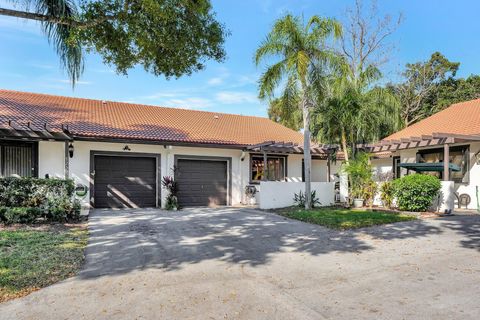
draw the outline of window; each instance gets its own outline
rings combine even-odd
[[[285,180],[286,172],[285,168],[286,158],[279,156],[267,156],[267,161],[266,180],[271,181],[281,181]],[[264,172],[264,162],[263,155],[254,155],[250,157],[251,161],[250,165],[251,169],[251,182],[259,182],[263,180]]]
[[[394,180],[395,179],[400,178],[401,174],[401,169],[399,165],[400,165],[400,158],[399,156],[395,156],[394,158],[393,156],[393,169],[392,171]]]
[[[0,176],[5,177],[13,176],[24,177],[36,176],[37,160],[37,143],[31,142],[20,142],[0,141]]]
[[[469,146],[456,146],[454,147],[450,147],[449,154],[449,162],[456,165],[462,169],[459,171],[450,171],[450,179],[457,183],[469,183]],[[424,163],[434,163],[443,162],[444,158],[444,154],[443,149],[436,149],[422,150],[417,153],[417,162]],[[434,175],[443,180],[443,172],[428,172],[428,174]]]

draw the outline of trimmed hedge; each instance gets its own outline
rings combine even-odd
[[[438,178],[430,175],[420,174],[415,174],[411,175],[408,175],[393,181],[394,192],[397,202],[397,204],[400,210],[419,212],[427,211],[432,204],[439,191],[441,188],[441,183]]]
[[[0,178],[0,219],[6,223],[33,223],[39,218],[43,218],[50,221],[56,221],[61,222],[69,220],[75,220],[79,218],[80,208],[80,204],[78,200],[74,199],[74,193],[75,185],[73,180],[25,178],[19,178],[10,177],[6,178]]]

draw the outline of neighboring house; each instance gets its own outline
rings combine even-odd
[[[246,203],[245,187],[251,185],[260,190],[256,196],[262,207],[262,195],[274,194],[263,200],[263,207],[274,207],[292,203],[293,193],[302,190],[303,135],[265,118],[105,101],[12,91],[0,89],[0,176],[71,177],[80,186],[88,186],[88,191],[83,200],[83,205],[97,207],[155,207],[161,205],[166,192],[162,192],[160,179],[164,176],[174,176],[179,185],[179,201],[182,206],[235,205]],[[333,179],[340,166],[327,160],[330,149],[320,146],[313,146],[312,180],[323,204],[327,205],[333,202]]]
[[[477,189],[480,185],[480,99],[454,104],[448,108],[402,130],[393,134],[374,145],[372,150],[376,156],[372,163],[380,176],[389,174],[397,178],[412,172],[423,172],[435,175],[444,181],[450,181],[450,183],[443,182],[443,195],[449,194],[448,188],[451,188],[452,195],[451,199],[458,206],[458,197],[463,194],[469,195],[461,197],[463,201],[471,200],[467,207],[474,210],[477,206]]]

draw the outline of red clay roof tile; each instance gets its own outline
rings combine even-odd
[[[391,135],[385,138],[384,140],[397,140],[403,138],[417,137],[423,135],[430,135],[433,133],[447,133],[467,135],[476,135],[480,134],[480,99],[468,101],[454,104],[447,108],[429,117]]]
[[[252,145],[267,141],[303,143],[303,135],[266,118],[172,108],[126,103],[49,95],[5,90],[0,90],[0,124],[5,125],[10,120],[24,127],[29,122],[35,126],[43,127],[45,123],[54,128],[59,128],[63,125],[68,125],[69,130],[74,136],[119,139],[131,139],[202,144],[239,145]]]

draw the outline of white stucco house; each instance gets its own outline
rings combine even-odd
[[[373,155],[372,163],[380,180],[389,175],[395,178],[414,172],[422,172],[435,175],[442,179],[442,195],[444,203],[441,210],[448,210],[457,207],[472,209],[477,209],[478,195],[477,191],[480,186],[480,99],[455,104],[421,121],[391,135],[371,147]]]
[[[57,96],[5,90],[0,90],[0,176],[28,176],[56,178],[73,178],[79,187],[88,190],[81,200],[84,207],[161,207],[166,193],[161,186],[162,176],[174,176],[179,185],[179,201],[181,206],[238,205],[252,203],[245,193],[245,188],[250,185],[258,191],[255,195],[256,203],[265,208],[293,205],[293,193],[304,189],[302,174],[303,152],[303,135],[265,118],[105,101]],[[314,145],[311,150],[313,156],[312,175],[313,186],[322,204],[329,205],[335,201],[334,188],[340,165],[329,161],[330,150],[325,146]],[[343,195],[347,187],[342,184]]]

